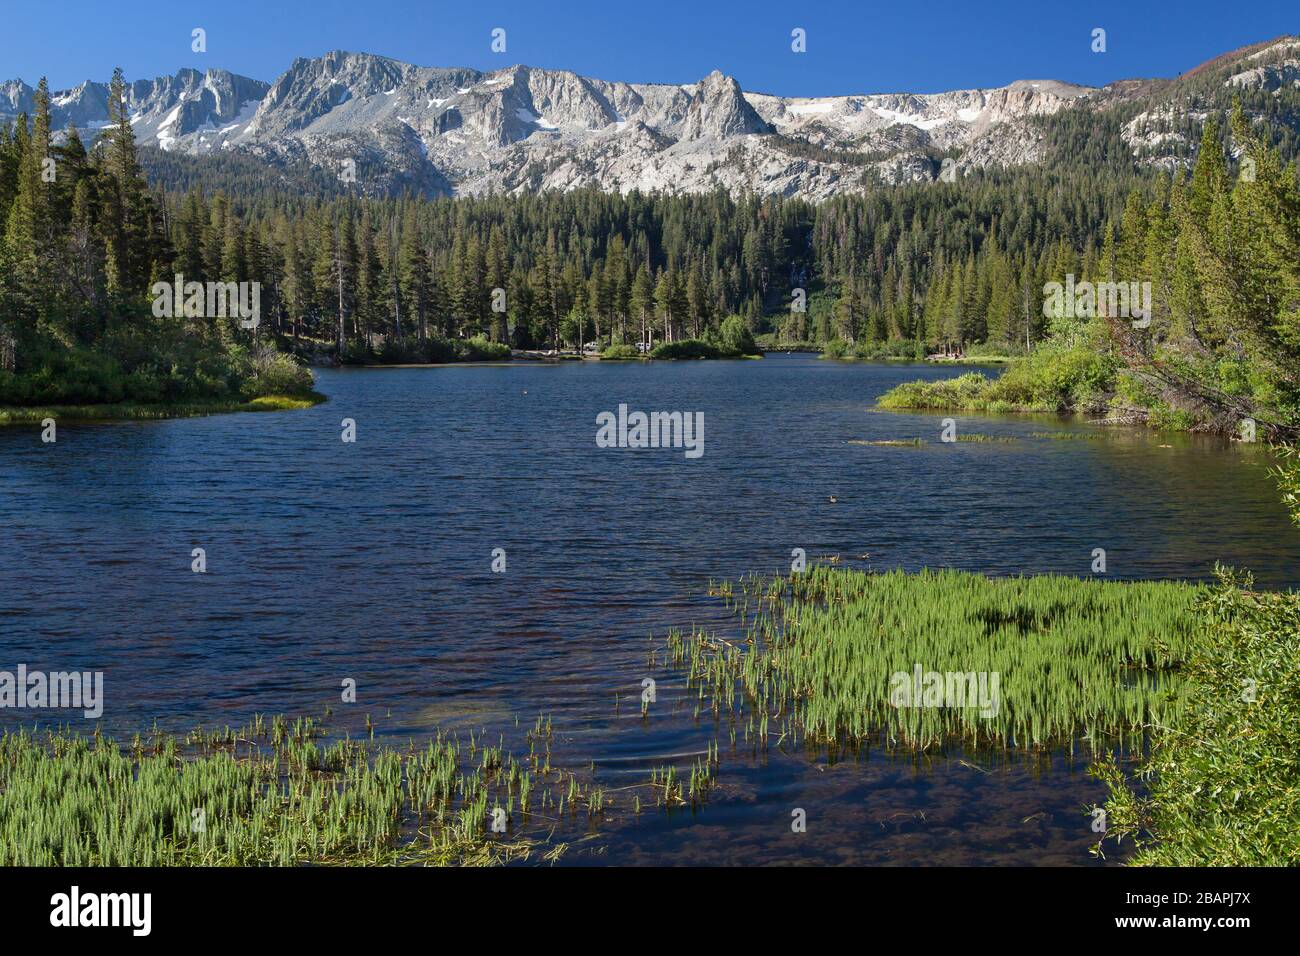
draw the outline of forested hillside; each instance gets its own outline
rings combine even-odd
[[[0,258],[0,403],[184,399],[302,390],[306,376],[275,350],[331,361],[426,361],[501,356],[507,349],[551,349],[718,340],[725,319],[733,340],[740,325],[776,344],[814,344],[838,356],[918,355],[937,348],[1070,357],[1021,395],[976,398],[989,407],[1163,407],[1187,416],[1181,425],[1250,415],[1287,429],[1296,418],[1298,224],[1295,167],[1281,165],[1296,144],[1290,126],[1205,112],[1195,166],[1145,162],[1124,139],[1141,107],[1159,112],[1163,88],[1102,111],[1085,105],[1034,119],[1048,150],[1043,164],[989,168],[947,181],[869,188],[817,204],[781,196],[614,193],[592,189],[451,199],[410,194],[366,199],[313,169],[271,172],[240,155],[203,159],[136,150],[118,75],[110,91],[113,124],[88,144],[74,128],[55,142],[44,83],[36,91],[34,114],[0,132],[0,208],[9,210]],[[180,276],[183,282],[259,283],[262,321],[252,331],[213,317],[172,320],[149,313],[152,286]],[[1151,314],[1139,333],[1102,307],[1091,317],[1044,307],[1050,283],[1126,283],[1150,288]],[[1195,98],[1195,76],[1178,89]],[[1221,98],[1222,79],[1206,88]],[[155,172],[147,187],[141,164]]]

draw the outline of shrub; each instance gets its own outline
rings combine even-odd
[[[601,355],[601,358],[607,360],[625,360],[636,359],[640,357],[640,353],[635,346],[620,344],[607,347]]]
[[[346,365],[362,365],[375,361],[376,355],[368,345],[362,341],[346,342],[339,359],[340,363]]]
[[[987,397],[991,400],[1001,400],[1023,408],[1047,411],[1059,411],[1096,404],[1099,396],[1114,390],[1116,382],[1116,365],[1114,361],[1087,348],[1079,347],[1061,350],[1045,348],[1014,364],[999,378],[992,383]]]
[[[344,364],[436,364],[466,361],[498,361],[510,358],[510,345],[490,341],[481,335],[465,340],[433,335],[422,340],[409,336],[401,338],[387,337],[376,350],[372,350],[359,343],[348,345],[342,360]]]
[[[311,392],[314,381],[312,372],[298,363],[293,357],[277,351],[271,347],[262,347],[252,354],[250,361],[252,376],[245,384],[242,391],[245,398],[250,399],[274,395],[295,396],[305,395]]]
[[[733,356],[743,356],[761,354],[743,317],[734,315],[728,317],[722,322],[717,335],[719,348],[722,353]]]
[[[482,336],[476,336],[458,344],[459,359],[463,361],[497,361],[508,359],[511,353],[509,345],[502,343],[493,342]]]
[[[250,352],[239,345],[225,344],[176,326],[125,328],[108,335],[97,349],[48,342],[26,353],[21,370],[0,374],[0,405],[31,406],[236,402],[271,394],[302,396],[310,393],[314,381],[310,371],[268,345]]]

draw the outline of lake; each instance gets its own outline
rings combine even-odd
[[[1208,578],[1217,560],[1250,569],[1269,588],[1300,584],[1300,532],[1290,526],[1266,470],[1266,452],[1207,437],[1108,429],[1095,440],[1049,440],[1041,433],[1098,431],[1084,422],[1047,416],[954,416],[958,432],[1015,438],[1014,442],[940,443],[943,415],[875,411],[875,398],[902,380],[953,376],[967,370],[908,364],[836,363],[805,355],[771,355],[762,361],[546,364],[317,371],[327,403],[307,410],[126,424],[60,425],[57,444],[42,444],[37,426],[0,428],[0,669],[104,671],[104,727],[114,731],[244,723],[254,713],[318,714],[333,708],[332,728],[358,732],[370,714],[379,735],[401,743],[441,728],[514,738],[542,712],[552,716],[556,765],[590,768],[611,793],[668,762],[687,767],[716,735],[712,723],[695,723],[681,673],[646,660],[670,626],[731,625],[726,609],[706,592],[710,581],[789,570],[792,548],[859,568],[947,566],[993,574],[1048,572],[1087,576],[1099,547],[1113,579]],[[700,812],[653,812],[574,835],[564,863],[1091,863],[1088,806],[1105,792],[1065,755],[993,766],[952,753],[924,764],[872,754],[730,753],[724,742],[718,790]],[[623,404],[632,410],[704,413],[704,455],[690,459],[681,448],[597,448],[596,417]],[[4,723],[68,719],[68,712],[3,711]],[[647,720],[640,716],[641,680],[655,678],[659,697]],[[923,437],[923,447],[869,447],[852,441]],[[807,810],[808,833],[791,833],[791,808]],[[340,683],[356,680],[357,704],[340,703]],[[207,573],[191,572],[192,549],[205,549]],[[356,421],[356,442],[340,441],[342,418]],[[505,549],[505,573],[491,570],[496,548]]]

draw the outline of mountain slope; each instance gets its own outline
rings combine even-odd
[[[1169,169],[1188,160],[1205,113],[1241,96],[1253,117],[1271,119],[1288,136],[1300,126],[1300,39],[1285,37],[1220,57],[1174,80],[1123,81],[1098,90],[1050,80],[1019,81],[998,89],[795,98],[743,91],[737,81],[716,71],[693,85],[629,84],[518,65],[487,73],[471,69],[421,67],[376,55],[336,51],[314,59],[298,58],[272,85],[219,70],[182,70],[174,76],[132,83],[127,94],[132,121],[141,144],[194,157],[233,151],[282,168],[309,165],[345,178],[355,171],[357,191],[373,195],[413,188],[426,193],[487,194],[590,187],[620,191],[700,192],[718,188],[823,199],[874,184],[934,179],[944,156],[954,156],[957,175],[986,166],[1012,166],[1049,160],[1044,122],[1067,111],[1120,111],[1125,121],[1120,137],[1136,163]],[[53,124],[94,130],[107,124],[107,85],[89,82],[52,95]],[[34,109],[34,90],[17,79],[0,85],[0,122]]]

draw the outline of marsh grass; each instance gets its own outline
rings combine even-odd
[[[1181,706],[1177,673],[1194,640],[1195,622],[1191,612],[1199,587],[1181,583],[1127,583],[1044,576],[996,579],[952,570],[874,573],[818,567],[789,578],[743,580],[723,594],[741,622],[742,635],[729,639],[698,629],[668,632],[668,658],[684,668],[703,706],[747,738],[767,747],[773,738],[824,745],[879,743],[889,749],[926,750],[952,741],[980,748],[1039,750],[1088,742],[1140,746],[1147,725],[1172,718]],[[973,706],[896,707],[889,702],[890,676],[911,672],[918,663],[926,672],[998,673],[1000,684],[997,712],[989,717]]]
[[[881,447],[922,447],[928,444],[925,440],[918,437],[907,439],[859,440],[849,440],[848,444]],[[975,433],[957,435],[955,441],[973,443],[1011,443],[1019,440],[1011,436],[997,436]]]
[[[679,772],[673,764],[653,768],[649,785],[655,799],[655,804],[670,813],[674,809],[688,806],[696,810],[707,802],[709,796],[717,784],[718,746],[717,741],[710,741],[705,757],[694,760],[687,776]],[[636,805],[639,814],[640,803],[638,796]]]
[[[682,806],[702,807],[716,783],[719,752],[715,742],[688,769],[662,768],[647,780],[611,792],[594,779],[551,766],[552,718],[539,714],[518,753],[471,730],[467,740],[441,734],[419,746],[412,742],[404,749],[374,742],[370,718],[366,740],[329,739],[314,719],[257,716],[247,727],[197,730],[183,736],[152,732],[120,743],[97,733],[87,736],[62,728],[0,734],[0,866],[492,865],[534,859],[553,863],[569,846],[556,836],[590,830],[622,809],[639,814],[651,802],[669,812]],[[490,830],[496,810],[505,811],[506,833]]]
[[[555,827],[547,812],[602,812],[604,795],[568,773],[550,768],[549,717],[528,734],[529,754],[517,758],[500,746],[440,736],[405,751],[347,739],[325,741],[314,721],[258,718],[246,728],[195,732],[184,738],[156,733],[121,744],[98,734],[86,736],[64,729],[7,732],[0,737],[0,865],[48,866],[391,865],[482,865],[525,859],[540,851],[550,861],[565,849],[525,835],[538,827]],[[508,833],[490,833],[491,811],[499,806],[507,811]]]
[[[246,402],[221,402],[158,404],[123,403],[34,407],[0,406],[0,425],[13,424],[39,424],[44,418],[53,418],[60,423],[142,420],[160,420],[188,417],[195,417],[234,412],[250,412],[298,410],[310,407],[325,401],[325,395],[312,391],[308,396],[273,395],[256,398]]]

